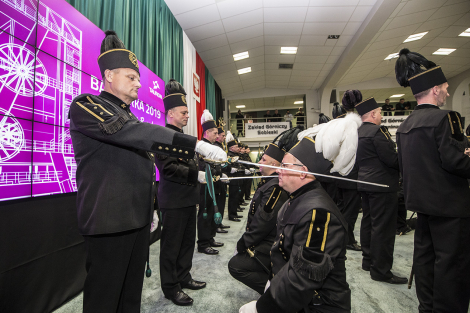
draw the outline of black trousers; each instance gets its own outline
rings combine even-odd
[[[359,192],[355,189],[349,189],[337,188],[337,203],[340,210],[343,216],[348,224],[348,244],[351,245],[357,243],[354,234],[354,228],[358,217],[359,211],[361,207],[361,197]]]
[[[232,277],[246,285],[261,294],[263,294],[265,286],[269,278],[269,274],[266,273],[261,266],[255,259],[250,257],[247,252],[242,252],[232,257],[228,264],[228,268],[230,273]],[[266,268],[271,269],[270,260],[270,256],[262,253],[256,253],[256,257],[264,264]]]
[[[142,289],[146,262],[149,251],[150,224],[142,228],[113,234],[84,236],[85,244],[87,251],[86,267],[87,275],[84,286],[83,295],[83,312],[87,313],[92,312],[113,312],[140,312]]]
[[[419,302],[419,312],[432,312],[439,313],[443,312],[468,313],[470,297],[470,251],[468,246],[470,241],[470,218],[431,216],[418,213],[414,242],[414,249],[413,266],[415,275],[416,291]]]
[[[251,187],[253,180],[251,179],[247,179],[243,181],[245,181],[244,196],[245,200],[248,200],[250,198],[251,192]]]
[[[362,265],[363,269],[370,269],[370,274],[373,279],[380,280],[385,280],[393,277],[391,270],[393,263],[393,256],[396,230],[397,210],[397,196],[396,192],[385,193],[371,192],[361,192],[363,213],[360,236],[363,253]]]
[[[237,209],[239,205],[239,190],[240,188],[238,182],[240,180],[234,180],[236,181],[231,181],[229,187],[229,197],[228,210],[229,218],[235,218],[239,215],[237,213]]]
[[[225,184],[225,182],[221,189],[221,193],[217,195],[216,194],[217,199],[217,203],[219,211],[221,214],[223,220],[225,210],[226,198],[226,192],[227,188]]]
[[[176,292],[181,290],[181,285],[190,281],[192,277],[190,273],[194,251],[196,232],[196,205],[175,209],[162,209],[162,228],[160,248],[160,267],[161,287],[165,296],[170,296]]]
[[[200,196],[199,208],[197,218],[197,233],[198,238],[197,243],[199,249],[210,247],[210,242],[214,241],[214,237],[216,236],[217,225],[214,220],[214,208],[213,201],[209,194],[209,192],[205,190],[205,185],[201,185],[201,191],[203,191]],[[203,213],[208,213],[205,219]],[[204,192],[206,193],[205,198],[204,197]]]
[[[404,201],[404,199],[399,199],[398,201],[398,205],[397,224],[397,230],[401,230],[405,228],[407,225],[406,221],[407,217],[407,212],[406,207]]]
[[[239,194],[238,192],[239,205],[241,205],[244,201],[245,185],[246,181],[245,179],[241,179],[240,181],[239,179]],[[241,176],[244,177],[245,177],[245,175]]]

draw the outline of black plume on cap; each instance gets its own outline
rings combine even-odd
[[[395,69],[396,77],[397,81],[401,86],[406,87],[410,86],[408,79],[426,70],[436,66],[435,62],[429,61],[424,57],[420,54],[415,52],[411,52],[406,47],[399,52],[399,56],[396,62]]]
[[[331,119],[329,117],[322,113],[320,113],[319,116],[319,124],[326,123],[330,121]]]
[[[171,94],[180,93],[186,95],[187,95],[183,87],[179,82],[172,78],[171,78],[165,87],[165,96],[167,96]]]
[[[347,113],[347,111],[337,102],[336,101],[333,105],[332,114],[333,119],[337,119],[336,118],[343,115]]]
[[[115,49],[126,49],[126,48],[122,41],[120,40],[115,31],[111,30],[106,30],[105,33],[106,37],[103,40],[101,44],[100,53],[101,54],[107,51]]]
[[[362,93],[358,90],[346,90],[344,94],[342,100],[342,104],[344,109],[348,111],[352,111],[356,105],[362,101]]]

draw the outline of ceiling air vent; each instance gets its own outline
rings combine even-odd
[[[328,35],[328,39],[339,39],[340,35]]]
[[[293,64],[279,64],[279,69],[293,69]]]

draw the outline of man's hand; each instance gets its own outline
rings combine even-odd
[[[198,181],[202,184],[206,184],[206,179],[205,174],[207,174],[203,171],[199,171],[198,174]]]
[[[227,184],[230,183],[230,180],[229,180],[227,175],[223,173],[222,176],[222,181]]]
[[[246,169],[243,171],[245,171],[245,175],[250,175],[251,174],[250,170]]]
[[[219,147],[215,146],[201,140],[196,143],[195,151],[203,156],[208,159],[216,161],[227,161],[227,155],[224,150]]]
[[[464,153],[468,156],[470,156],[470,148],[466,148]]]
[[[237,168],[232,167],[231,170],[231,172],[232,174],[237,172],[238,171]]]

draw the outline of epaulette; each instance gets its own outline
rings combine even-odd
[[[380,126],[380,131],[384,134],[388,141],[389,140],[393,137],[392,136],[389,131],[387,127],[385,126]]]
[[[461,123],[461,117],[459,113],[454,111],[450,111],[447,115],[451,130],[452,134],[452,138],[453,138],[459,141],[462,141],[464,135]]]

